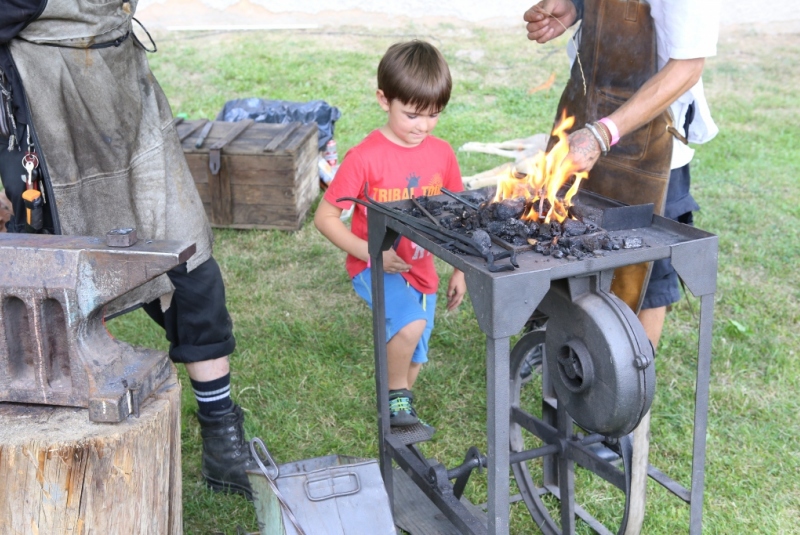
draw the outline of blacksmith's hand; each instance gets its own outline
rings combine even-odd
[[[575,165],[574,172],[588,172],[594,166],[601,154],[601,148],[598,141],[590,131],[586,128],[582,128],[570,134],[568,138],[568,142],[570,148],[568,156]]]
[[[542,0],[525,12],[523,19],[528,23],[526,26],[528,39],[540,43],[545,43],[561,35],[577,20],[577,9],[571,0]]]
[[[390,249],[383,252],[384,271],[387,273],[401,273],[408,272],[412,267],[398,256],[394,249]]]

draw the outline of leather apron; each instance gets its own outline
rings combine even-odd
[[[62,0],[48,2],[42,14],[10,42],[10,50],[26,93],[40,154],[46,163],[61,232],[66,235],[103,236],[112,228],[135,227],[140,239],[173,240],[196,243],[196,253],[186,262],[189,272],[211,257],[213,235],[174,126],[172,113],[167,99],[150,70],[146,55],[130,34],[137,0]],[[121,297],[107,308],[107,315],[172,292],[173,286],[165,274]]]
[[[575,130],[609,115],[630,98],[658,70],[655,28],[648,3],[637,0],[585,0],[579,47],[580,62],[574,61],[570,79],[560,99],[556,121],[560,120],[563,111],[575,118]],[[669,178],[673,141],[671,116],[667,110],[652,121],[622,138],[605,156],[601,156],[589,174],[589,178],[581,183],[581,188],[630,205],[653,203],[655,213],[663,215]],[[653,263],[649,262],[616,269],[611,290],[638,313]],[[581,72],[581,64],[586,83],[586,92]]]

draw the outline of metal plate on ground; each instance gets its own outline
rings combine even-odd
[[[394,468],[392,477],[394,494],[394,520],[396,526],[411,535],[460,535],[459,531],[417,486],[405,472],[398,468]],[[485,527],[488,523],[485,512],[462,497],[461,501]]]

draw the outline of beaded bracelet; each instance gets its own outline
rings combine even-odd
[[[616,124],[608,117],[604,117],[598,121],[607,127],[611,136],[611,141],[610,146],[616,145],[620,139],[620,135],[619,130]]]
[[[607,131],[605,127],[598,121],[593,123],[592,124],[601,135],[607,147],[610,149],[612,145],[611,140]]]

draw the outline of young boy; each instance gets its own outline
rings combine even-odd
[[[350,231],[340,219],[340,214],[353,203],[335,201],[344,197],[363,198],[366,184],[369,196],[381,202],[439,194],[442,186],[454,191],[463,190],[459,167],[454,152],[448,143],[430,135],[449,99],[452,85],[448,65],[439,51],[428,43],[417,40],[391,45],[378,66],[377,102],[387,114],[387,122],[348,152],[315,214],[315,225],[325,237],[347,253],[346,268],[357,294],[372,307],[371,278],[367,240],[366,207],[356,205]],[[412,389],[422,364],[427,361],[428,342],[433,328],[438,282],[432,255],[406,238],[401,238],[391,249],[383,253],[387,341],[387,355],[391,426],[400,427],[413,425],[420,422],[413,405]],[[447,310],[453,310],[461,304],[466,290],[464,273],[454,269],[447,291]]]

